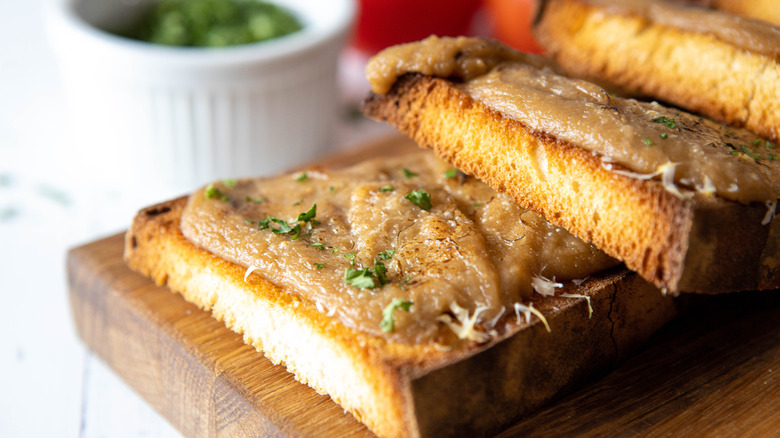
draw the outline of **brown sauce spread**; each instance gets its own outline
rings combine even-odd
[[[338,171],[313,171],[270,178],[220,182],[196,192],[189,199],[180,225],[186,237],[200,247],[244,267],[295,294],[351,328],[404,343],[432,343],[451,345],[464,342],[442,318],[445,314],[458,325],[457,308],[466,309],[470,318],[477,314],[475,331],[489,332],[501,317],[515,317],[513,306],[534,294],[533,281],[542,277],[559,282],[583,278],[618,263],[560,228],[553,226],[532,212],[526,211],[482,183],[459,172],[425,151],[404,158],[379,159]],[[393,301],[411,303],[406,311],[400,307],[388,312]],[[420,189],[429,195],[430,207],[420,195]],[[392,315],[392,331],[386,325],[388,313]]]
[[[636,178],[673,179],[666,187],[678,195],[677,186],[741,202],[770,201],[780,198],[780,149],[747,130],[729,127],[683,111],[614,96],[598,86],[587,82],[562,76],[531,55],[514,56],[506,54],[507,48],[497,43],[476,39],[432,37],[421,42],[409,44],[378,54],[368,66],[369,78],[379,78],[377,89],[390,89],[385,81],[405,73],[425,73],[419,64],[441,45],[443,53],[457,53],[452,47],[471,47],[483,45],[481,50],[472,50],[468,53],[488,58],[492,67],[481,73],[450,76],[459,79],[455,85],[469,95],[534,131],[546,133],[599,155],[608,169]],[[393,66],[391,70],[373,71],[389,65]],[[437,71],[457,70],[437,66]],[[462,59],[452,59],[451,63],[462,63]]]
[[[768,23],[694,5],[692,0],[687,0],[689,4],[678,1],[636,0],[579,0],[584,3],[593,5],[603,9],[606,13],[641,17],[656,23],[685,31],[710,35],[744,50],[766,56],[774,60],[780,60],[780,28]]]

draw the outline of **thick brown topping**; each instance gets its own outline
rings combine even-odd
[[[498,64],[488,72],[465,77],[466,81],[457,85],[466,93],[505,115],[518,121],[533,131],[546,133],[600,155],[606,168],[636,178],[654,178],[663,180],[667,189],[681,196],[676,185],[742,202],[769,201],[780,198],[780,151],[772,144],[743,129],[731,128],[679,110],[666,108],[654,103],[645,103],[613,96],[599,86],[559,75],[540,61],[528,56],[532,64],[518,59]],[[408,72],[422,72],[419,59],[424,59],[441,44],[445,53],[452,53],[453,39],[428,39],[422,42],[405,45],[402,52],[381,52],[370,65],[378,67],[393,64],[392,77]],[[408,55],[412,61],[405,65],[399,53]],[[422,55],[414,55],[414,44],[418,45]],[[471,44],[480,45],[483,40],[475,39]],[[369,77],[386,77],[377,72]],[[629,171],[620,170],[615,163]],[[492,61],[497,56],[487,55]],[[393,61],[380,61],[386,57]],[[459,45],[467,45],[459,39]]]
[[[366,74],[373,92],[383,94],[389,90],[398,77],[406,73],[412,72],[439,77],[466,80],[485,74],[499,64],[508,61],[524,62],[541,67],[547,65],[552,66],[552,62],[538,56],[523,54],[495,41],[485,39],[461,37],[455,38],[440,38],[433,36],[419,42],[393,46],[382,51],[380,56],[373,57],[366,66]]]
[[[707,34],[747,51],[763,55],[775,60],[780,60],[780,28],[763,21],[749,19],[720,11],[669,1],[647,0],[578,0],[584,3],[597,6],[610,14],[630,15],[647,18],[653,22],[682,30],[688,32]]]
[[[315,171],[266,179],[244,180],[229,184],[221,182],[192,194],[182,218],[182,232],[194,243],[227,260],[251,269],[265,278],[316,304],[317,309],[356,329],[407,343],[440,343],[448,345],[462,341],[455,335],[477,313],[475,329],[460,332],[465,339],[482,340],[500,317],[514,315],[513,305],[534,293],[532,283],[555,290],[543,277],[560,281],[582,278],[616,264],[613,259],[514,203],[473,178],[465,176],[426,152],[401,159],[376,160],[337,172]],[[448,317],[454,329],[444,322]],[[391,331],[387,321],[395,322]]]

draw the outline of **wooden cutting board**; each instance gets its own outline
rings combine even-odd
[[[315,436],[320,437],[373,436],[368,430],[328,398],[295,381],[284,369],[271,363],[221,323],[166,289],[129,270],[122,261],[123,236],[117,235],[70,250],[66,261],[73,317],[81,339],[122,378],[187,437]],[[602,379],[558,401],[508,429],[502,436],[636,436],[780,436],[780,291],[694,297],[690,311],[656,335],[642,352]],[[388,152],[395,154],[412,147],[408,141],[394,138],[361,150],[319,161],[326,166],[343,165]]]

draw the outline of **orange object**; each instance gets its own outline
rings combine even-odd
[[[540,53],[544,50],[537,42],[532,32],[532,23],[536,12],[537,2],[533,0],[484,0],[485,12],[492,25],[495,38],[508,45],[520,51],[532,53]]]
[[[481,4],[482,0],[360,0],[356,32],[353,42],[353,46],[370,53],[374,53],[386,47],[397,44],[419,40],[433,34],[440,36],[454,36],[465,35],[469,33],[473,16]]]

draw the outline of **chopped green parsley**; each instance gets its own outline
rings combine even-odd
[[[406,168],[403,168],[403,173],[406,178],[410,178],[418,176],[418,174]]]
[[[650,146],[654,145],[654,144],[651,139],[647,137],[643,137],[643,142],[648,146]]]
[[[382,331],[390,333],[395,331],[395,321],[394,314],[397,309],[402,309],[408,313],[413,303],[412,301],[404,300],[396,298],[383,309],[383,318],[380,324]]]
[[[286,9],[264,1],[238,0],[163,0],[156,2],[151,2],[152,6],[126,29],[122,29],[118,34],[131,38],[163,45],[207,47],[222,47],[263,41],[283,36],[301,30],[302,25],[298,18]]]
[[[660,116],[652,120],[652,122],[657,123],[662,123],[666,125],[667,127],[671,128],[675,128],[677,127],[676,122],[674,118],[668,118],[664,116]]]
[[[295,221],[289,222],[278,218],[268,217],[257,222],[259,229],[263,230],[267,229],[271,230],[274,234],[286,234],[290,235],[291,240],[295,240],[299,237],[301,230],[301,221],[303,224],[310,223],[312,226],[320,223],[313,218],[316,217],[316,203],[309,210],[303,213],[299,214]]]
[[[757,154],[747,146],[745,145],[741,145],[741,148],[742,152],[746,154],[747,156],[756,160],[760,160],[764,158],[759,154]]]
[[[388,283],[386,266],[380,260],[375,260],[373,268],[367,268],[357,269],[348,267],[346,268],[344,280],[348,284],[363,289],[371,289],[382,286]],[[348,254],[353,257],[353,254]]]
[[[390,185],[386,185],[379,188],[380,193],[381,192],[385,192],[392,191],[395,189],[394,186]]]
[[[446,178],[455,178],[457,175],[457,169],[449,169],[444,172],[445,179]]]
[[[246,196],[246,202],[248,202],[261,203],[266,201],[266,198],[264,197],[260,197],[256,199],[252,199],[250,196]]]
[[[392,249],[388,249],[384,251],[383,251],[378,254],[378,257],[383,260],[387,260],[393,257],[395,251]]]
[[[429,212],[432,207],[430,194],[423,189],[419,189],[406,194],[405,198],[422,209]]]
[[[308,176],[306,172],[302,172],[295,180],[298,182],[302,182],[307,180],[308,178]]]
[[[204,193],[206,199],[217,199],[226,202],[230,200],[212,183],[207,186]]]
[[[347,267],[345,271],[344,279],[346,283],[360,289],[372,289],[376,287],[376,283],[373,274],[369,268],[357,269]]]

